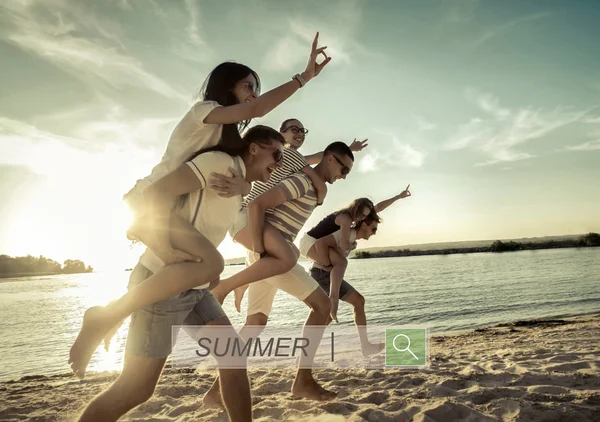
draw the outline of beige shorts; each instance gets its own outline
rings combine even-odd
[[[311,248],[318,239],[312,238],[314,237],[307,235],[309,234],[304,234],[301,238],[299,242],[299,251],[302,257],[308,258],[308,253]]]
[[[250,284],[248,291],[248,304],[247,315],[253,315],[259,313],[269,316],[277,290],[280,289],[302,301],[303,301],[312,293],[321,286],[301,265],[297,264],[289,272]],[[253,252],[248,251],[246,258],[246,265],[250,265],[258,259],[259,255]]]
[[[229,230],[229,234],[234,241],[238,233],[248,225],[248,220],[247,209],[248,208],[244,207],[237,213],[236,217],[232,226]]]

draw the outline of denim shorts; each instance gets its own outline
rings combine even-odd
[[[330,272],[314,267],[310,267],[310,274],[319,284],[323,289],[329,296],[330,290]],[[339,297],[342,301],[350,292],[356,291],[354,287],[349,283],[345,280],[343,280],[340,286]]]
[[[172,327],[179,325],[204,325],[226,316],[221,306],[208,289],[191,289],[179,295],[141,308],[132,314],[127,339],[126,352],[133,355],[151,358],[165,358],[169,356],[175,341],[177,332],[173,333]],[[152,275],[150,270],[138,263],[130,275],[129,288],[139,284]]]

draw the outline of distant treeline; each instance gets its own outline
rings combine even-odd
[[[0,278],[39,275],[69,274],[82,273],[89,273],[94,271],[91,266],[86,266],[85,263],[79,260],[67,260],[62,264],[43,256],[35,257],[30,255],[22,257],[13,257],[6,255],[0,255]]]
[[[393,257],[428,255],[462,254],[466,253],[489,252],[506,252],[524,250],[567,248],[594,247],[600,246],[600,234],[596,233],[589,233],[577,239],[557,240],[553,240],[538,242],[520,242],[508,241],[504,242],[499,240],[494,241],[490,246],[441,249],[433,250],[412,250],[408,249],[398,250],[385,250],[377,252],[357,251],[353,258],[359,259],[370,258]]]

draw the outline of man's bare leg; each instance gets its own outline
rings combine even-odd
[[[236,363],[230,357],[226,362],[220,357],[213,355],[219,366],[219,375],[217,380],[221,379],[220,383],[216,381],[203,398],[203,404],[209,407],[216,407],[227,411],[230,421],[235,422],[244,422],[252,420],[252,404],[250,387],[246,367],[246,359],[242,358]],[[211,343],[214,345],[217,338],[224,339],[238,339],[239,336],[226,316],[206,324],[213,328],[205,330],[201,329],[197,331],[204,337],[211,338]],[[218,333],[214,327],[218,327]]]
[[[336,397],[337,393],[327,390],[319,385],[313,377],[311,368],[317,348],[330,317],[331,301],[322,289],[318,288],[303,301],[311,308],[311,310],[303,328],[303,337],[308,338],[310,347],[306,347],[308,357],[301,356],[299,367],[292,388],[292,393],[296,396],[321,401],[329,400]],[[267,323],[268,317],[260,313],[247,316],[246,323],[239,334],[246,342],[249,338],[258,336]],[[204,401],[207,405],[218,405],[219,378],[217,378],[205,396]]]
[[[381,352],[385,347],[385,343],[380,343],[374,344],[369,342],[367,332],[367,323],[365,309],[365,300],[363,296],[356,291],[350,291],[342,300],[352,305],[354,309],[354,319],[357,329],[360,341],[362,352],[364,356],[367,356]]]
[[[123,371],[115,382],[107,389],[90,402],[80,417],[80,422],[107,422],[116,421],[127,412],[148,400],[152,395],[163,368],[166,358],[148,358],[126,354]]]
[[[257,327],[265,327],[267,323],[268,317],[261,313],[260,313],[247,316],[246,323],[239,332],[239,336],[246,342],[250,337],[257,337],[263,329]],[[203,398],[203,404],[208,407],[213,407],[223,409],[225,408],[222,397],[220,379],[223,375],[221,370],[219,370],[219,374],[216,378],[211,387],[205,394]],[[225,385],[225,378],[223,378],[223,382]]]
[[[307,355],[301,354],[299,361],[299,367],[294,381],[292,387],[292,394],[298,397],[321,401],[329,400],[336,397],[337,393],[327,390],[318,384],[312,374],[312,367],[315,355],[330,317],[331,306],[331,302],[328,296],[320,287],[313,292],[303,301],[311,308],[307,319],[303,328],[302,336],[309,339],[309,344],[307,348]]]

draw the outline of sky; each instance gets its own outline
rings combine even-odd
[[[264,92],[285,82],[304,68],[313,34],[318,30],[332,60],[324,72],[276,110],[253,122],[278,127],[285,118],[299,118],[310,131],[301,151],[310,154],[337,140],[369,139],[369,147],[356,155],[355,168],[347,179],[331,185],[325,204],[315,210],[305,229],[358,196],[368,196],[376,202],[400,193],[410,182],[412,195],[381,213],[384,220],[377,235],[358,247],[375,247],[449,241],[516,238],[600,231],[600,59],[596,40],[600,39],[600,2],[462,0],[458,1],[193,1],[123,0],[102,2],[13,0],[0,4],[0,254],[43,255],[58,260],[81,259],[99,269],[132,267],[142,249],[132,248],[124,236],[128,216],[121,199],[137,179],[146,176],[162,155],[172,129],[193,103],[200,86],[212,68],[225,59],[247,64],[260,74]],[[244,250],[227,239],[219,248],[226,258],[241,256]]]

